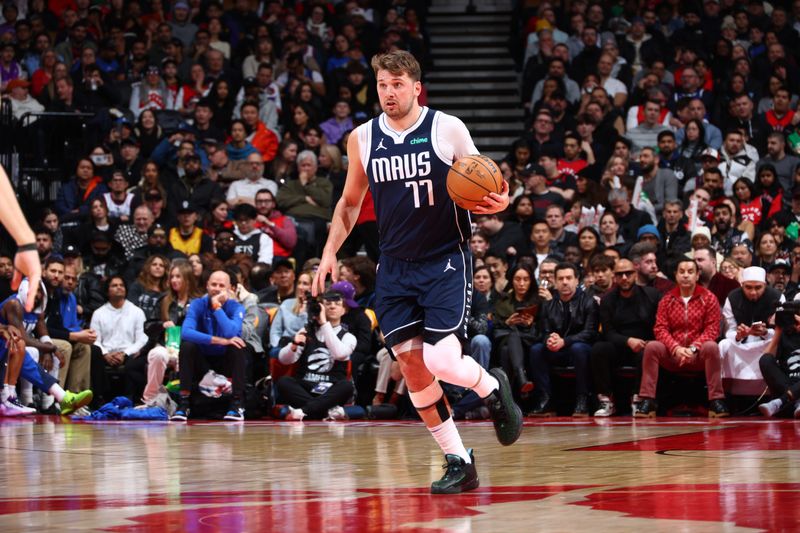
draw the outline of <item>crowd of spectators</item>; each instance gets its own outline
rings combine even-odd
[[[41,365],[70,390],[93,389],[95,408],[119,392],[147,406],[160,403],[165,382],[175,380],[176,421],[199,415],[197,391],[219,391],[208,370],[225,375],[226,419],[243,419],[253,384],[271,373],[277,402],[289,406],[273,414],[292,419],[356,416],[342,406],[393,405],[380,413],[404,413],[406,388],[382,341],[373,313],[378,234],[369,193],[351,236],[341,250],[340,281],[315,303],[308,292],[347,169],[346,142],[352,129],[380,112],[368,61],[373,54],[403,47],[415,54],[426,70],[434,69],[425,28],[426,2],[395,0],[208,2],[35,0],[24,6],[6,2],[0,27],[0,83],[17,120],[21,140],[34,152],[53,122],[39,111],[89,112],[90,151],[72,156],[56,201],[33,220],[48,292]],[[800,375],[791,351],[783,347],[771,366],[762,356],[773,344],[775,307],[797,295],[800,269],[800,180],[797,45],[800,40],[800,4],[718,1],[613,4],[575,0],[562,7],[546,2],[516,7],[510,52],[518,63],[526,126],[500,163],[513,201],[507,212],[476,217],[469,245],[475,259],[468,353],[486,368],[503,366],[512,378],[517,399],[529,415],[609,416],[631,405],[636,416],[655,416],[659,368],[677,375],[705,373],[710,416],[728,416],[730,396],[762,394],[766,385],[760,368],[770,368],[772,393],[781,396]],[[487,411],[473,393],[446,386],[456,417],[483,418]],[[11,302],[11,261],[0,257],[0,289]],[[690,401],[689,387],[681,386],[678,400]]]

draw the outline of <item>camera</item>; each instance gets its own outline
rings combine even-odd
[[[306,299],[307,322],[306,327],[306,331],[310,334],[315,331],[319,325],[318,321],[321,309],[321,305],[312,295],[310,291],[306,291],[305,295]]]
[[[775,314],[776,326],[784,329],[788,329],[794,327],[796,323],[795,319],[795,315],[800,315],[800,301],[787,301],[778,307]]]

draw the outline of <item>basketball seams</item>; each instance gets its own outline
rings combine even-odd
[[[491,169],[486,162],[486,156],[478,155],[471,155],[470,158],[474,158],[478,162],[488,171],[491,176],[494,176],[494,172]],[[493,192],[500,193],[502,189],[502,185],[500,190],[494,191],[490,191]],[[494,183],[497,184],[496,180]],[[498,170],[499,172],[499,167]]]
[[[481,188],[489,193],[492,192],[482,184],[477,182],[470,177],[464,174],[455,168],[451,168],[450,171],[454,172],[468,181]]]

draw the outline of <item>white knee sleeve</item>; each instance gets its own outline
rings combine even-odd
[[[425,343],[423,349],[423,356],[424,362],[429,371],[440,380],[459,386],[471,388],[477,384],[481,377],[481,368],[471,357],[463,357],[461,344],[455,335],[450,335],[434,345]]]

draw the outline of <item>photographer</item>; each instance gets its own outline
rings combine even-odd
[[[765,352],[761,357],[759,361],[760,370],[771,392],[776,398],[758,406],[764,416],[771,417],[788,407],[794,405],[794,418],[800,418],[800,302],[792,301],[784,304],[777,309],[776,315],[775,334]]]
[[[285,376],[277,382],[278,395],[291,406],[287,419],[291,420],[314,419],[323,419],[334,407],[343,405],[353,396],[354,388],[347,375],[348,361],[357,344],[356,337],[347,332],[347,328],[340,323],[346,309],[343,296],[340,292],[328,291],[322,297],[322,305],[314,302],[309,304],[309,322],[306,327],[295,335],[293,342],[280,349],[279,360],[284,364],[300,363],[293,377]]]

